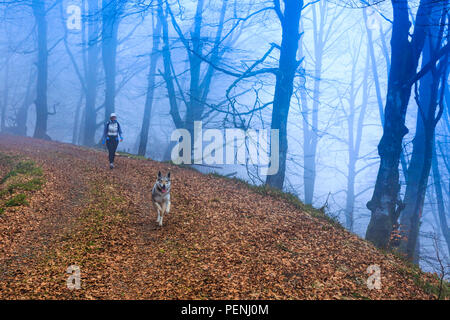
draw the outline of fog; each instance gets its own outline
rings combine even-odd
[[[391,43],[394,25],[399,31],[404,25],[401,14],[396,27],[391,1],[342,1],[252,0],[104,1],[28,0],[16,1],[0,0],[0,110],[1,132],[100,148],[104,124],[115,111],[123,130],[124,141],[119,144],[118,151],[142,155],[160,161],[174,160],[171,154],[177,142],[170,139],[176,129],[185,129],[192,134],[194,121],[201,121],[203,131],[217,128],[225,135],[225,129],[260,130],[280,129],[280,162],[285,157],[286,169],[270,177],[259,174],[258,166],[246,160],[246,164],[193,164],[201,172],[213,172],[246,180],[254,184],[266,184],[293,194],[306,203],[325,210],[328,215],[359,236],[371,240],[368,225],[375,210],[369,210],[367,203],[378,194],[375,190],[380,169],[379,143],[383,135],[383,125],[395,124],[395,112],[387,110],[389,83],[390,72],[394,84],[400,72],[418,72],[448,45],[448,20],[441,12],[447,9],[448,0],[431,5],[425,24],[415,25],[426,15],[418,13],[420,1],[400,1],[399,12],[407,12],[411,19],[408,40],[419,39],[421,29],[425,35],[415,67],[409,69],[401,64],[410,58],[407,47],[402,51],[394,46],[402,37]],[[404,123],[408,131],[401,140],[401,154],[395,170],[399,176],[400,190],[393,196],[403,200],[402,205],[396,205],[400,215],[393,225],[391,233],[402,232],[402,221],[408,221],[405,172],[411,164],[418,115],[426,111],[438,120],[433,133],[416,138],[418,154],[431,164],[425,172],[425,191],[418,185],[415,198],[425,197],[413,213],[419,220],[419,234],[413,254],[399,244],[393,245],[428,271],[437,271],[436,252],[449,262],[450,150],[448,146],[450,129],[447,54],[442,54],[432,63],[435,68],[409,85],[410,97],[404,105]],[[434,94],[434,112],[417,103]],[[426,140],[434,145],[432,155],[428,157]],[[292,95],[285,83],[290,76],[292,71]],[[37,121],[41,109],[45,119]],[[291,66],[291,55],[298,63]],[[284,136],[287,150],[283,157]],[[299,36],[294,33],[296,22]],[[147,109],[147,123],[143,117]]]

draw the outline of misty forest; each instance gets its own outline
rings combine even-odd
[[[36,149],[49,140],[91,148],[102,148],[103,126],[114,112],[124,133],[118,148],[119,152],[169,163],[177,143],[171,136],[176,129],[184,129],[194,137],[195,123],[201,122],[202,130],[215,129],[225,136],[225,129],[259,130],[264,133],[277,128],[278,171],[268,176],[259,164],[248,160],[233,164],[194,162],[187,164],[205,174],[215,174],[241,179],[254,186],[265,186],[296,196],[306,207],[319,209],[350,232],[373,243],[378,248],[395,253],[425,270],[448,277],[450,261],[450,140],[449,41],[450,5],[448,0],[367,0],[68,0],[0,0],[0,138],[21,136],[32,137]],[[207,147],[211,137],[203,136],[203,148]],[[274,150],[274,140],[269,138],[268,151]],[[153,183],[154,177],[141,177]],[[66,170],[72,170],[69,159]]]

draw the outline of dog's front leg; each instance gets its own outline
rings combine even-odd
[[[157,212],[157,218],[156,222],[161,225],[160,221],[162,220],[161,215],[162,210],[161,206],[157,203],[155,201],[154,206],[155,204],[155,208]]]
[[[170,202],[171,201],[167,202],[166,209],[166,211],[164,212],[169,213],[170,211]]]
[[[164,212],[162,212],[161,215],[159,223],[159,226],[162,227],[163,222]]]
[[[167,208],[167,203],[165,202],[162,203],[161,211],[160,226],[162,226],[163,222],[163,218],[165,214],[167,211],[166,212]]]

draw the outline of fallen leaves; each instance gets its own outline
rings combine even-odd
[[[30,205],[19,212],[9,211],[0,221],[0,298],[77,299],[430,299],[435,297],[419,285],[406,266],[396,257],[382,253],[366,242],[342,229],[317,218],[287,201],[267,192],[258,192],[237,181],[199,173],[195,171],[157,162],[118,157],[114,171],[108,170],[106,153],[70,145],[16,137],[0,136],[0,148],[11,155],[28,157],[43,166],[46,184],[29,199]],[[172,171],[172,211],[165,219],[164,228],[156,228],[156,215],[150,201],[151,188],[157,171]],[[365,282],[368,276],[366,269],[372,263],[382,267],[382,290],[369,290]],[[66,288],[67,267],[73,263],[81,267],[81,289],[72,291]],[[434,278],[421,273],[420,277],[432,282]]]

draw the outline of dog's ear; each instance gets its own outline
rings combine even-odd
[[[167,178],[170,179],[170,170],[167,174]]]
[[[158,176],[157,176],[159,180],[162,176],[161,171],[158,171]]]

